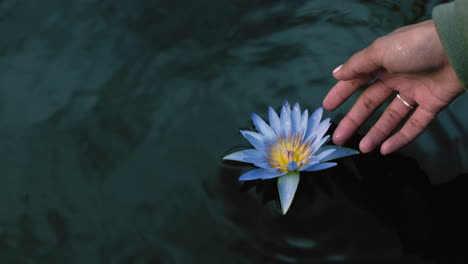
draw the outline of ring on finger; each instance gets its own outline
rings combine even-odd
[[[413,109],[416,107],[412,105],[406,101],[402,98],[401,97],[399,93],[398,92],[396,96],[403,104],[411,109]]]

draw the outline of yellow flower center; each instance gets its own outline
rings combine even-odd
[[[285,138],[279,137],[278,140],[270,145],[267,151],[269,153],[267,161],[272,168],[278,169],[283,172],[289,172],[288,165],[292,160],[299,166],[296,170],[307,164],[308,161],[312,153],[312,149],[309,142],[303,143],[302,140],[302,135],[298,135]]]

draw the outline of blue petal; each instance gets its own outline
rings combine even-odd
[[[305,132],[307,131],[308,117],[308,110],[306,109],[303,113],[301,119],[301,129],[300,133],[305,137]]]
[[[226,160],[230,160],[248,163],[254,164],[255,166],[263,168],[270,168],[270,166],[266,160],[264,154],[264,152],[256,150],[257,149],[249,149],[245,150],[239,151],[229,154],[222,159]]]
[[[299,172],[290,172],[278,178],[278,180],[277,184],[280,200],[283,215],[284,214],[286,214],[289,209],[295,195],[298,185],[300,177],[300,176]]]
[[[241,181],[253,180],[260,179],[269,179],[273,178],[278,177],[284,174],[284,173],[276,171],[269,170],[260,168],[258,169],[254,169],[247,172],[240,176],[239,179]]]
[[[330,122],[330,118],[326,118],[321,122],[320,123],[315,130],[310,133],[309,132],[309,137],[306,139],[308,140],[312,138],[314,138],[314,140],[321,140],[322,138],[328,130],[331,124]]]
[[[222,158],[225,160],[231,160],[235,161],[246,162],[244,159],[248,156],[244,153],[244,150],[240,151],[238,151],[227,155],[224,157]]]
[[[315,160],[318,160],[316,161],[321,162],[331,154],[336,151],[334,150],[336,149],[328,149],[324,151],[323,151],[319,154],[316,155]]]
[[[305,138],[309,137],[314,131],[315,131],[319,124],[323,114],[323,109],[324,108],[320,107],[313,112],[308,121],[308,125]]]
[[[278,115],[272,107],[270,105],[269,110],[269,122],[272,129],[278,134],[280,133],[280,127],[281,129],[280,123],[280,119]]]
[[[328,135],[318,140],[317,139],[319,138],[315,138],[313,143],[311,144],[312,154],[314,154],[319,150],[322,145],[329,141],[330,137],[330,135]]]
[[[323,159],[321,160],[324,162],[340,158],[352,155],[359,154],[360,152],[356,150],[348,148],[340,147],[336,146],[332,146],[328,145],[329,146],[322,146],[317,152],[318,155],[323,152],[329,149],[333,149],[337,150],[335,151]]]
[[[284,100],[283,104],[283,108],[285,108],[289,109],[289,112],[291,110],[290,105],[288,101],[289,100]]]
[[[291,118],[292,126],[292,130],[293,134],[299,134],[301,131],[301,123],[302,119],[301,118],[300,107],[298,103],[296,103],[293,108],[292,111]]]
[[[272,171],[273,170],[267,170],[270,172],[266,174],[262,177],[262,180],[265,180],[279,177],[287,173],[283,172],[281,172],[276,170]]]
[[[287,166],[288,171],[296,171],[299,166],[298,165],[295,161],[290,161]]]
[[[291,127],[291,110],[288,102],[286,100],[281,110],[280,116],[280,120],[281,132],[284,137],[288,137],[291,133],[292,128]]]
[[[302,169],[304,171],[317,171],[327,169],[337,165],[337,163],[333,162],[326,162],[322,163],[317,163],[310,165],[312,166],[307,166]]]
[[[256,128],[260,133],[264,135],[267,140],[272,140],[277,137],[273,129],[260,117],[257,114],[253,113],[251,114],[252,118],[252,119]]]
[[[270,169],[271,167],[269,163],[268,163],[264,157],[260,157],[256,158],[253,157],[251,158],[246,159],[246,162],[250,163],[256,166],[257,167],[266,169]]]
[[[262,135],[255,132],[243,130],[240,130],[241,134],[248,140],[250,144],[258,150],[262,151],[265,149],[265,145],[264,141],[265,141],[264,137]]]
[[[304,171],[319,163],[317,160],[313,160],[311,161],[307,164],[298,170],[300,171]]]
[[[315,132],[318,137],[322,138],[328,130],[331,124],[330,122],[330,118],[326,118],[321,122],[320,123]]]

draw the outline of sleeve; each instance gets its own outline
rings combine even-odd
[[[456,72],[458,78],[467,92],[468,90],[468,0],[456,0],[456,1],[436,6],[431,13],[436,26],[441,41],[450,63]]]

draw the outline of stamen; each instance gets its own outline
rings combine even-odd
[[[308,163],[312,151],[311,147],[310,142],[302,142],[302,135],[296,135],[285,138],[279,136],[278,140],[270,145],[269,149],[269,153],[268,162],[272,168],[274,168],[284,172],[295,171]]]

